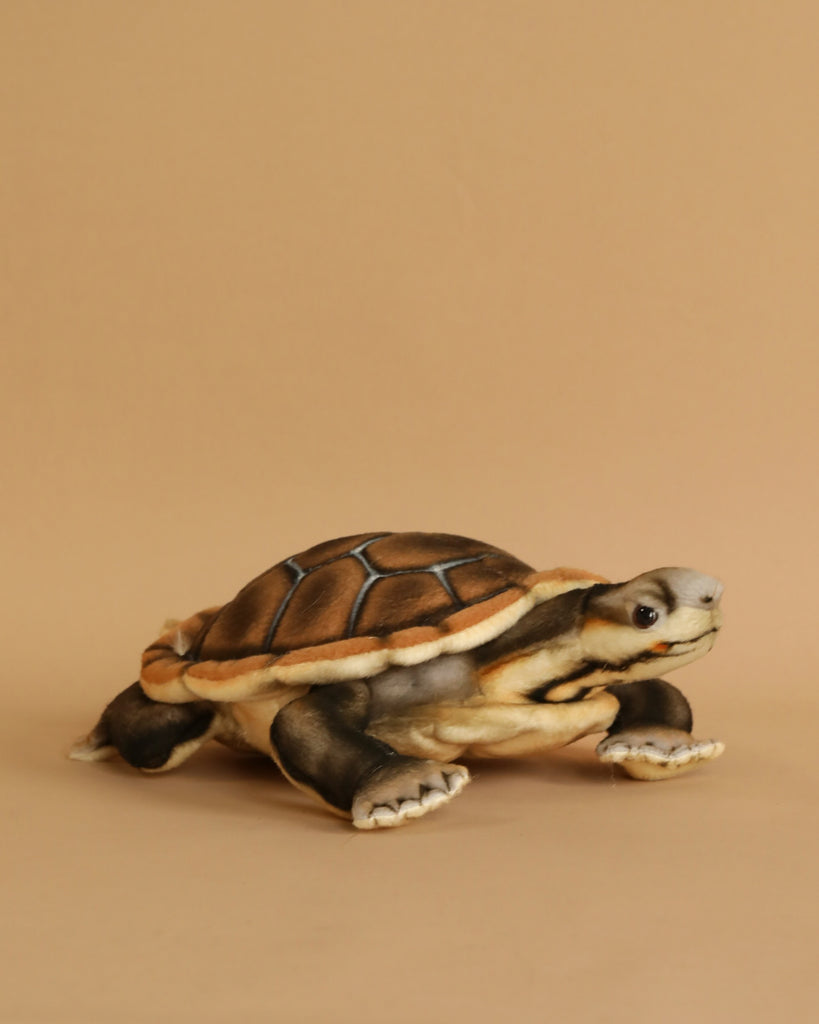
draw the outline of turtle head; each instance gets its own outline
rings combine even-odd
[[[723,588],[719,581],[695,570],[684,568],[661,568],[650,571],[624,583],[590,587],[581,630],[581,642],[584,658],[622,672],[623,681],[660,675],[707,653],[711,648],[721,624],[720,600]]]

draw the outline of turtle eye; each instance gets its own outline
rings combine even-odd
[[[638,605],[634,610],[632,614],[632,620],[635,626],[641,629],[646,629],[655,624],[659,616],[657,610],[649,606],[643,605]]]

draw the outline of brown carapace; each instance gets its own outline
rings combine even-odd
[[[178,702],[200,698],[227,700],[247,699],[278,683],[339,680],[373,675],[392,664],[411,664],[438,654],[466,650],[499,634],[536,603],[572,587],[603,581],[603,577],[570,568],[539,572],[497,547],[455,535],[418,533],[363,533],[322,543],[279,563],[250,582],[225,606],[209,610],[176,624],[145,651],[140,681],[153,699]]]

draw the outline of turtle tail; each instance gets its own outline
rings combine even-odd
[[[90,733],[75,742],[68,753],[69,758],[84,761],[95,761],[107,759],[115,755],[117,751],[113,744],[107,724],[105,712]]]

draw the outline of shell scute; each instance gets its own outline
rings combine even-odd
[[[490,559],[453,566],[447,572],[448,580],[459,601],[465,605],[487,600],[491,595],[493,590],[497,592],[512,588],[523,594],[526,588],[522,584],[524,579],[531,574],[527,567],[521,568],[521,563],[510,556],[499,555]]]
[[[442,583],[432,573],[412,572],[403,572],[399,574],[375,579],[364,595],[357,615],[352,625],[355,634],[385,636],[402,629],[436,623],[452,609],[452,599]]]
[[[340,640],[347,636],[351,608],[367,578],[366,569],[354,558],[345,558],[320,565],[308,572],[298,581],[294,580],[294,589],[285,609],[269,640],[269,647],[273,653],[283,654],[294,649]]]
[[[221,661],[234,660],[252,656],[266,649],[269,643],[268,636],[273,619],[286,601],[293,585],[293,573],[281,562],[244,587],[234,599],[221,608],[194,648],[197,659],[203,661],[214,660]]]

